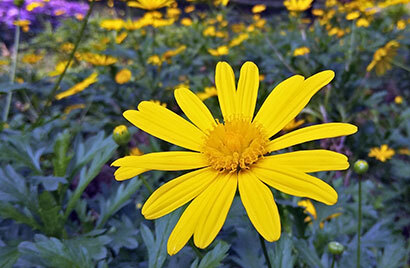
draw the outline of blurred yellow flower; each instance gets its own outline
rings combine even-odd
[[[119,84],[123,84],[129,82],[132,76],[132,74],[130,70],[125,68],[125,69],[120,70],[116,75],[115,77],[115,81]]]
[[[391,61],[393,60],[397,53],[397,49],[399,48],[399,44],[397,41],[393,40],[387,43],[384,47],[377,49],[373,56],[372,62],[368,65],[366,70],[369,72],[375,68],[376,68],[376,74],[380,76],[386,73],[386,71],[390,70],[392,68]]]
[[[147,63],[153,65],[157,66],[161,66],[163,61],[162,60],[160,56],[158,55],[153,55],[151,56],[147,59]]]
[[[60,47],[60,48],[63,52],[70,53],[74,48],[74,44],[69,42],[65,42],[67,43],[63,43]]]
[[[190,18],[182,18],[184,19],[180,19],[182,20],[180,21],[182,25],[187,26],[191,26],[193,22],[192,21]]]
[[[208,51],[211,55],[215,56],[219,56],[226,55],[229,53],[229,49],[228,46],[223,45],[225,46],[220,46],[215,49],[208,49]]]
[[[107,19],[100,22],[100,27],[107,30],[117,30],[117,31],[123,28],[125,23],[122,19]]]
[[[229,47],[234,47],[240,45],[241,43],[249,38],[249,34],[247,33],[242,33],[237,36],[238,37],[233,38],[229,44]]]
[[[406,28],[406,24],[405,20],[401,19],[398,21],[397,20],[396,26],[398,30],[404,30]]]
[[[313,15],[318,16],[323,16],[324,15],[324,11],[321,9],[313,9],[312,12]]]
[[[354,12],[351,12],[346,15],[346,19],[348,20],[352,20],[357,19],[360,15],[361,14],[357,11],[352,11]]]
[[[285,131],[290,131],[294,129],[295,129],[301,125],[305,123],[305,120],[298,120],[294,119],[288,123],[283,129]]]
[[[22,27],[20,28],[24,31],[22,32],[28,32],[29,30],[29,25],[32,23],[28,20],[17,20],[16,22],[15,20],[13,24],[17,26]]]
[[[410,150],[407,148],[400,148],[398,151],[399,154],[404,155],[410,155]]]
[[[186,6],[184,10],[185,13],[190,13],[194,11],[195,10],[195,6],[193,5],[188,5],[190,6]]]
[[[297,48],[294,50],[293,55],[294,56],[302,56],[307,54],[310,53],[310,49],[308,47],[302,46],[304,47]]]
[[[255,13],[260,13],[266,10],[266,5],[260,4],[253,6],[252,11],[252,13],[257,14]]]
[[[119,34],[118,34],[115,39],[115,41],[117,44],[121,44],[125,39],[128,35],[128,33],[127,32],[123,32]]]
[[[213,2],[215,6],[220,6],[218,5],[227,6],[229,2],[229,0],[214,0],[214,2]]]
[[[285,0],[283,3],[285,6],[289,11],[297,12],[301,12],[306,10],[310,8],[313,0]]]
[[[30,64],[34,64],[41,60],[42,58],[43,60],[44,55],[34,54],[27,54],[22,57],[22,62],[25,63]]]
[[[167,7],[167,15],[170,19],[171,18],[177,19],[181,13],[181,10],[178,8],[173,8],[169,7],[168,9]]]
[[[36,2],[32,2],[28,4],[27,3],[26,10],[30,12],[39,7],[43,7],[44,5],[45,4],[39,1],[34,1]]]
[[[87,53],[76,53],[76,57],[78,60],[82,60],[87,62],[96,66],[106,66],[111,65],[117,62],[117,59],[111,56],[103,54],[98,54],[89,52]]]
[[[138,0],[136,1],[129,1],[128,0],[127,5],[131,7],[143,9],[148,10],[154,10],[159,9],[163,7],[168,6],[175,2],[174,0]]]
[[[64,70],[68,62],[69,61],[60,61],[62,62],[58,62],[54,71],[51,72],[47,75],[52,76],[57,76],[63,73]],[[69,67],[71,67],[73,63],[73,61],[71,61]]]
[[[317,218],[317,213],[315,208],[313,204],[310,199],[305,199],[297,202],[297,205],[301,207],[305,208],[304,213],[309,215],[304,219],[305,222],[309,222],[312,221],[312,215],[314,220],[318,219]]]
[[[3,65],[8,65],[9,63],[9,61],[7,60],[0,60],[0,66]]]
[[[204,92],[199,92],[195,94],[199,97],[199,99],[203,101],[211,97],[216,96],[217,96],[217,92],[216,87],[212,86],[213,87],[205,87]]]
[[[69,89],[56,95],[55,98],[56,100],[60,100],[68,97],[83,91],[84,90],[89,86],[94,83],[98,81],[97,76],[98,78],[98,74],[94,72],[88,77],[84,80],[82,82],[78,83]]]
[[[167,104],[166,103],[162,103],[158,100],[153,100],[153,99],[149,101],[152,103],[154,103],[158,105],[163,107],[167,107]]]
[[[138,147],[132,147],[130,150],[130,155],[133,156],[140,156],[144,154]],[[142,205],[141,206],[142,208]]]
[[[263,74],[259,74],[259,81],[264,81],[265,79],[265,75]]]
[[[161,60],[164,61],[170,59],[170,58],[175,56],[181,53],[186,50],[186,46],[184,45],[182,45],[177,48],[176,49],[167,51],[162,55]]]
[[[401,96],[396,96],[394,100],[396,104],[402,104],[403,102],[403,97]]]
[[[394,156],[395,152],[393,149],[389,148],[387,144],[384,144],[380,146],[382,147],[377,147],[371,148],[371,149],[368,155],[369,157],[373,157],[377,159],[382,162],[384,162]]]
[[[79,104],[75,104],[68,106],[64,109],[64,114],[68,114],[72,111],[77,109],[81,109],[85,108],[85,104],[81,104],[83,103]]]
[[[369,27],[370,23],[368,19],[364,18],[359,18],[356,22],[356,26],[359,27],[365,27],[365,28]]]

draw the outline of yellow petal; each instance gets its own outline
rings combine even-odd
[[[266,157],[260,161],[267,162],[263,165],[271,165],[278,169],[279,169],[283,166],[304,172],[313,172],[333,170],[346,170],[349,166],[348,158],[344,155],[339,153],[327,150],[304,150],[302,151],[297,151],[293,152],[274,155]]]
[[[271,101],[266,105],[268,105],[263,111],[263,120],[258,119],[256,122],[261,123],[265,128],[269,137],[272,136],[278,132],[300,113],[300,112],[307,104],[315,93],[334,78],[334,72],[329,70],[315,74],[302,82],[302,76],[294,76],[286,80],[276,87],[265,102]],[[294,77],[293,81],[285,83],[290,85],[281,85]]]
[[[216,123],[210,111],[200,99],[192,92],[188,89],[184,88],[179,88],[174,91],[175,98],[178,104],[182,110],[185,114],[191,121],[193,123],[205,133],[215,127]]]
[[[238,186],[241,199],[249,218],[256,229],[266,240],[271,242],[279,239],[281,231],[280,219],[277,207],[270,189],[265,185],[253,174],[249,170],[244,172],[240,172],[238,176]]]
[[[228,63],[224,62],[218,62],[216,69],[215,78],[215,82],[218,94],[218,98],[222,113],[225,120],[232,119],[232,116],[237,113],[237,102],[236,95],[235,78],[234,73],[231,67]]]
[[[146,154],[139,156],[126,156],[115,161],[110,165],[115,166],[150,169],[153,170],[166,170],[170,171],[175,170],[186,170],[200,168],[208,165],[208,161],[203,154],[195,152],[175,151],[171,151],[167,152],[158,152]]]
[[[142,209],[142,213],[146,219],[155,219],[163,216],[173,211],[191,200],[197,196],[215,179],[218,174],[213,168],[206,168],[198,170],[183,175],[166,183],[156,190],[148,199],[145,203]]]
[[[238,103],[238,110],[249,122],[252,120],[254,113],[257,98],[259,83],[259,71],[257,66],[252,62],[245,62],[242,67],[240,71],[240,78],[239,78],[237,95]]]
[[[215,182],[205,191],[209,193],[208,199],[204,201],[205,205],[197,224],[194,234],[194,242],[197,247],[202,248],[206,247],[214,240],[224,223],[237,189],[237,173],[228,173],[217,178]]]
[[[256,163],[252,168],[252,172],[257,175],[257,177],[265,183],[278,190],[291,195],[302,197],[307,197],[329,205],[336,204],[338,196],[336,191],[329,185],[323,181],[317,178],[296,170],[293,170],[287,167],[279,167],[279,168],[270,166],[268,162],[264,162],[261,160]]]
[[[206,137],[199,129],[175,113],[160,105],[147,101],[142,101],[138,107],[139,111],[133,110],[129,110],[123,113],[125,118],[137,127],[148,133],[161,139],[179,146],[196,151],[200,151],[203,139]]]
[[[287,108],[292,100],[296,97],[296,95],[302,91],[302,85],[305,77],[298,75],[294,75],[277,85],[269,95],[261,107],[254,119],[254,122],[257,124],[263,125],[269,137],[273,136],[277,126],[281,123],[281,119],[285,116],[282,112],[289,113]]]
[[[115,178],[117,181],[121,181],[133,178],[134,177],[145,172],[149,171],[149,169],[141,168],[123,167],[119,167],[114,173]]]
[[[203,212],[209,201],[211,197],[213,197],[214,193],[212,190],[214,185],[218,183],[218,178],[216,178],[207,189],[206,189],[193,200],[185,210],[171,233],[167,245],[167,250],[169,255],[174,255],[181,250],[193,234],[197,226],[200,217],[203,217]]]
[[[268,146],[268,150],[271,152],[285,148],[302,143],[315,140],[326,138],[331,138],[340,136],[349,135],[357,132],[357,127],[353,125],[345,123],[327,123],[306,127],[291,132],[271,141]]]

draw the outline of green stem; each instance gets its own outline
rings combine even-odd
[[[362,178],[363,177],[359,176],[359,182],[358,201],[358,222],[357,241],[357,268],[360,268],[360,254],[361,246],[360,242],[361,236],[361,230],[362,212],[362,186],[361,184]]]
[[[345,66],[345,71],[348,71],[349,68],[351,63],[353,51],[354,43],[355,25],[354,21],[352,21],[351,32],[350,44],[348,53],[348,57]]]
[[[87,25],[93,8],[95,4],[95,1],[91,1],[88,11],[84,19],[83,19],[79,35],[76,41],[75,42],[74,47],[69,56],[69,58],[65,67],[63,71],[60,75],[54,86],[48,96],[43,110],[41,110],[41,111],[36,122],[34,123],[34,127],[36,127],[40,122],[42,118],[42,116],[46,114],[47,110],[47,108],[51,103],[54,97],[57,90],[58,90],[63,78],[65,75],[74,57],[76,51],[79,46],[81,40],[85,31]]]
[[[14,40],[14,44],[12,58],[12,65],[10,75],[10,82],[14,84],[16,71],[17,64],[17,60],[18,52],[20,37],[20,26],[17,24],[16,26]],[[6,122],[8,118],[10,108],[12,99],[12,93],[11,91],[7,93],[6,102],[3,113],[3,122]],[[17,21],[21,20],[20,19],[20,7],[18,10]]]
[[[272,268],[273,267],[270,261],[266,247],[264,238],[259,234],[258,234],[260,242],[265,258],[268,268]]]
[[[410,67],[407,66],[399,62],[395,61],[392,60],[391,62],[392,64],[405,70],[408,72],[410,72]]]
[[[273,44],[267,36],[265,39],[267,44],[272,48],[275,54],[285,67],[291,72],[295,74],[297,73],[285,60],[283,56],[282,56],[278,50]]]
[[[192,239],[190,239],[189,242],[188,242],[191,247],[197,256],[200,260],[204,257],[203,256],[201,252],[199,250],[194,244],[192,241]]]
[[[148,183],[144,176],[143,175],[139,175],[140,178],[144,185],[152,195],[153,192],[153,189],[152,188]]]
[[[331,268],[334,268],[335,262],[335,258],[336,260],[335,255],[336,254],[333,254],[332,261]]]

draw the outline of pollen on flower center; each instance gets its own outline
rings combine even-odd
[[[240,169],[247,169],[260,158],[268,152],[266,148],[269,140],[263,133],[261,128],[247,121],[239,119],[235,119],[222,124],[218,124],[208,135],[203,147],[203,152],[212,167],[221,172],[225,171],[234,172]]]

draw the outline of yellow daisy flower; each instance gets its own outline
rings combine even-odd
[[[310,53],[310,49],[307,47],[303,46],[303,47],[296,48],[293,53],[293,56],[302,56]]]
[[[118,167],[114,176],[119,181],[131,178],[150,170],[194,170],[164,184],[149,197],[142,209],[142,213],[146,219],[155,219],[163,216],[192,201],[183,213],[168,239],[167,250],[171,256],[182,249],[191,237],[198,248],[205,248],[214,240],[223,225],[237,190],[248,215],[256,230],[268,241],[274,241],[279,239],[281,232],[279,213],[269,186],[288,194],[310,198],[329,205],[336,204],[338,196],[337,192],[325,182],[306,173],[328,170],[343,170],[349,167],[348,158],[342,154],[326,150],[306,150],[270,155],[270,153],[305,142],[321,139],[353,134],[357,131],[357,126],[345,123],[329,123],[305,127],[271,140],[269,139],[276,134],[304,108],[315,93],[330,82],[334,76],[334,71],[323,71],[307,79],[299,75],[292,76],[278,85],[270,94],[254,117],[259,84],[259,70],[253,62],[247,62],[242,66],[237,89],[234,73],[230,65],[225,62],[219,62],[216,67],[215,81],[224,122],[219,123],[200,99],[187,88],[179,88],[174,91],[176,101],[191,123],[168,109],[147,101],[140,102],[137,110],[127,110],[123,115],[132,124],[154,136],[189,150],[185,151],[156,152],[137,156],[127,156],[114,161],[112,165]]]
[[[283,3],[288,10],[294,12],[301,12],[306,10],[310,8],[313,1],[314,0],[285,0]]]
[[[89,86],[93,84],[98,81],[97,76],[98,78],[98,74],[94,72],[88,77],[82,81],[76,84],[72,87],[71,88],[56,95],[55,98],[56,100],[60,100],[76,94],[83,91],[84,90]]]
[[[163,7],[168,6],[175,2],[174,0],[138,0],[136,1],[131,1],[127,2],[127,5],[131,7],[139,8],[147,10],[154,10],[159,9]]]
[[[368,155],[369,157],[373,157],[377,159],[382,162],[384,162],[394,156],[395,152],[393,149],[389,148],[387,144],[384,144],[379,147],[377,147],[371,148],[371,149]]]
[[[376,70],[376,74],[380,76],[386,73],[386,71],[390,70],[392,67],[391,62],[397,54],[397,50],[399,46],[398,42],[394,40],[392,40],[387,43],[384,47],[377,49],[373,56],[373,60],[372,61],[367,67],[367,71],[369,72],[375,68]]]
[[[126,68],[121,70],[116,74],[115,79],[116,83],[120,84],[124,84],[130,81],[132,77],[132,74],[130,70]]]

